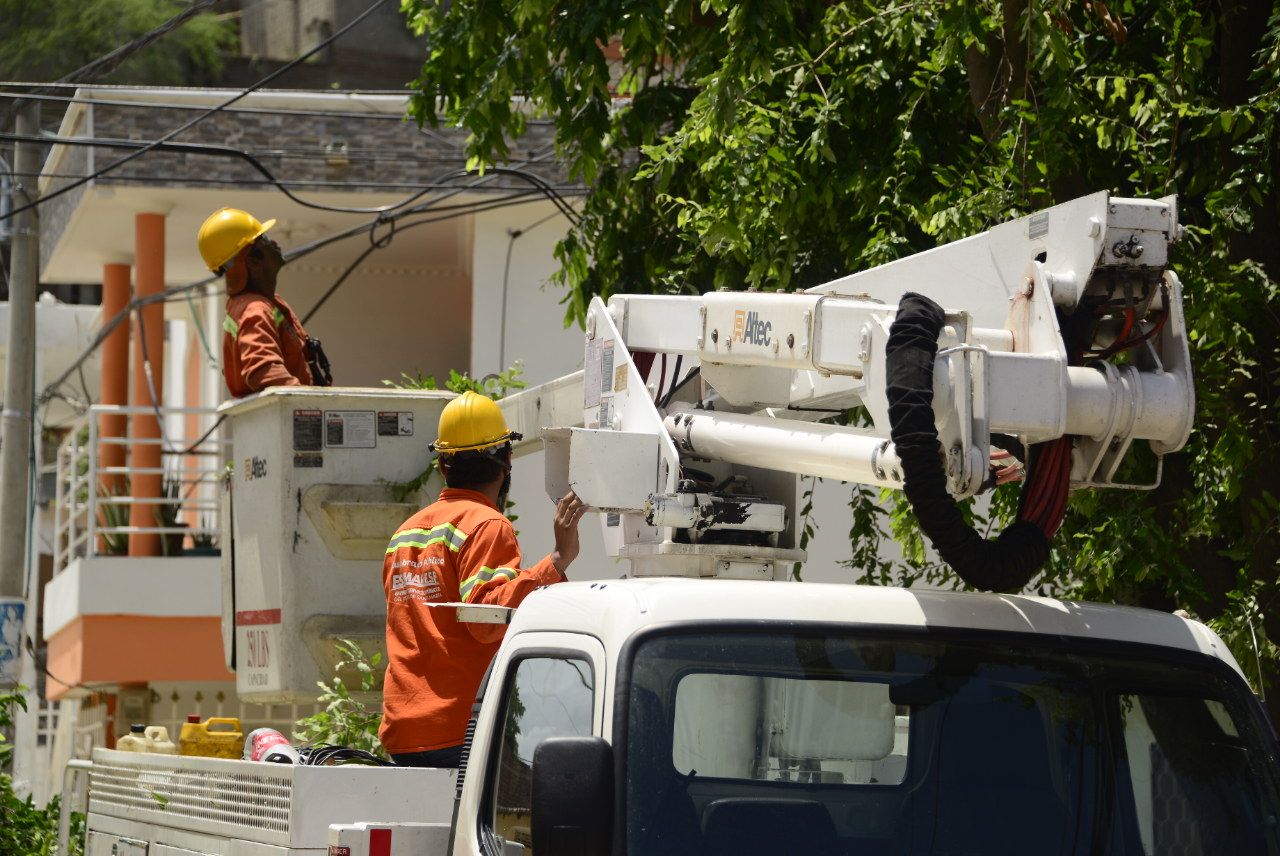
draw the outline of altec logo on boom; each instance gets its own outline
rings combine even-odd
[[[734,316],[734,327],[732,339],[737,342],[762,346],[768,346],[771,342],[772,323],[761,319],[758,312],[741,310],[736,310]]]

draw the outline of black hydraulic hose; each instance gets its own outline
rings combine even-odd
[[[992,541],[985,540],[964,519],[958,506],[947,491],[942,451],[934,421],[933,405],[933,373],[938,338],[944,323],[944,310],[928,297],[909,292],[903,296],[886,345],[887,396],[891,437],[902,465],[905,492],[920,525],[939,555],[967,584],[985,591],[1010,592],[1022,589],[1049,558],[1048,539],[1035,524],[1018,519]]]

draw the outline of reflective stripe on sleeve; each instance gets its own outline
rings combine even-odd
[[[495,579],[510,580],[515,578],[518,574],[517,570],[510,568],[494,568],[482,567],[478,573],[462,581],[459,591],[462,601],[467,602],[470,594],[476,587]]]
[[[444,543],[452,552],[459,552],[468,535],[449,523],[444,523],[429,529],[414,528],[402,530],[393,535],[386,550],[387,555],[402,547],[417,547],[422,548],[439,543]]]

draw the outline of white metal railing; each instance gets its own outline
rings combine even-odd
[[[57,452],[54,571],[59,574],[74,558],[125,553],[129,535],[150,533],[160,536],[164,555],[181,555],[190,548],[216,546],[219,529],[219,497],[218,480],[227,463],[229,442],[220,438],[214,408],[159,407],[161,428],[171,427],[176,420],[168,417],[197,417],[197,431],[159,437],[134,437],[132,415],[157,416],[157,408],[94,404],[73,427]],[[161,467],[133,466],[128,450],[135,445],[158,445],[161,449]],[[161,475],[163,488],[159,497],[133,496],[131,489],[135,475]],[[130,509],[138,504],[152,507],[155,525],[130,525]],[[100,450],[113,446],[125,448],[124,466],[101,466]],[[101,432],[103,416],[125,417],[122,436],[104,436]]]

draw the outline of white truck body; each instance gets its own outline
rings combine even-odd
[[[461,856],[514,856],[532,851],[539,817],[528,802],[540,779],[533,755],[544,737],[595,738],[608,746],[618,778],[609,787],[616,841],[605,851],[567,847],[548,852],[730,853],[714,841],[700,839],[694,849],[637,844],[633,803],[640,798],[624,772],[650,753],[627,743],[639,723],[674,720],[672,742],[658,754],[688,790],[695,828],[707,836],[715,814],[744,803],[754,811],[829,812],[842,852],[952,852],[930,845],[902,851],[903,806],[935,777],[937,757],[928,751],[931,708],[961,709],[972,676],[962,669],[960,683],[923,698],[909,664],[875,665],[876,644],[941,646],[949,652],[980,645],[992,663],[989,684],[1022,700],[1012,715],[1030,717],[1047,731],[1075,726],[1073,705],[1043,695],[1071,677],[1031,675],[996,661],[1046,662],[1037,652],[1073,652],[1061,658],[1145,664],[1142,678],[1115,693],[1132,700],[1128,715],[1170,689],[1145,685],[1174,673],[1205,676],[1202,688],[1169,676],[1173,690],[1213,714],[1204,721],[1222,726],[1214,737],[1247,760],[1231,771],[1189,771],[1185,775],[1218,775],[1245,795],[1239,799],[1275,816],[1276,738],[1225,644],[1200,622],[1148,610],[1028,597],[854,586],[723,580],[635,579],[560,585],[536,591],[515,614],[482,691],[458,801],[452,771],[298,767],[101,751],[95,755],[88,826],[91,856]],[[1090,741],[1120,764],[1092,764],[1107,783],[1097,793],[1120,792],[1141,853],[1170,842],[1160,823],[1163,782],[1179,779],[1175,773],[1152,774],[1167,748],[1142,723],[1124,726],[1122,741]],[[645,645],[692,635],[722,636],[728,646],[706,659],[683,662],[674,699],[646,700],[634,677]],[[785,682],[800,673],[782,663],[764,670],[748,650],[733,647],[745,635],[767,642],[760,651],[798,649],[797,639],[822,641],[835,666],[803,667],[826,681],[817,695]],[[1037,728],[988,736],[975,754],[997,769],[1021,762],[1042,732]],[[882,672],[869,684],[827,692],[841,676],[864,675],[870,666]],[[1208,820],[1181,833],[1183,844],[1199,842],[1222,807],[1204,807]],[[1103,831],[1090,827],[1066,852],[1097,852]],[[1046,791],[1060,822],[1080,800]],[[743,681],[759,682],[756,706],[733,703]],[[840,664],[838,654],[866,643],[860,663]],[[1071,779],[1066,762],[1038,773]],[[1246,831],[1275,843],[1274,825]],[[786,833],[805,840],[809,821]],[[983,778],[975,771],[969,792],[981,792]],[[992,816],[971,818],[983,830],[996,821]],[[881,810],[875,817],[864,812],[868,799]],[[796,753],[779,768],[777,751]],[[673,812],[656,806],[651,815],[665,818]],[[753,764],[770,755],[769,770]],[[953,852],[1012,852],[1001,848]]]
[[[454,797],[408,770],[351,771],[353,788],[291,793],[289,836],[248,838],[197,816],[97,798],[89,807],[91,856],[258,856],[317,853],[322,822],[329,856],[767,856],[1238,853],[1280,855],[1280,768],[1275,731],[1225,644],[1203,624],[1166,613],[1027,597],[782,582],[803,558],[798,473],[921,492],[916,516],[942,558],[975,587],[1020,590],[1046,559],[1070,489],[1151,488],[1190,432],[1194,395],[1178,277],[1167,267],[1169,246],[1181,236],[1175,199],[1127,200],[1098,193],[801,294],[616,295],[587,307],[583,371],[502,400],[509,425],[546,449],[548,493],[574,492],[601,517],[607,554],[630,560],[632,580],[558,585],[533,593],[513,615],[448,604],[465,620],[512,622],[478,697]],[[379,542],[362,528],[396,505],[369,477],[405,478],[408,416],[440,405],[411,395],[359,402],[360,390],[311,391],[336,403],[303,405],[282,391],[228,409],[248,430],[261,452],[229,486],[236,498],[227,584],[238,641],[228,661],[238,673],[259,664],[268,622],[272,675],[255,689],[280,699],[308,689],[331,636],[364,628],[363,641],[376,644],[376,575],[356,567]],[[1024,462],[1032,513],[997,551],[960,541],[952,502],[992,487],[997,448]],[[153,759],[160,790],[204,770],[200,759]],[[306,585],[283,597],[281,579],[327,580],[339,566],[353,572],[314,598]],[[300,781],[342,783],[344,770],[296,771]],[[384,781],[415,792],[394,811],[383,797]],[[863,425],[816,424],[862,406]],[[245,787],[246,817],[262,797]],[[281,471],[284,462],[334,473]]]

